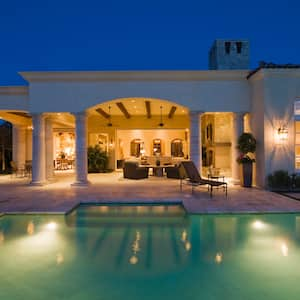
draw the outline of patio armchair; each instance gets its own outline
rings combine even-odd
[[[125,161],[124,163],[123,172],[123,176],[124,178],[133,179],[141,179],[148,178],[148,171],[149,169],[145,167],[139,167],[139,166],[138,162],[130,161]]]
[[[24,177],[25,173],[25,168],[24,166],[20,167],[19,167],[15,161],[10,161],[11,172],[12,178],[13,176],[18,177]]]
[[[181,164],[182,169],[183,168],[186,175],[187,183],[191,185],[192,187],[192,194],[195,186],[207,185],[210,192],[210,196],[212,196],[213,188],[223,187],[224,191],[227,197],[227,183],[223,181],[210,180],[201,178],[201,176],[193,161],[185,161],[181,162]],[[182,187],[182,181],[181,183],[181,189]]]
[[[180,169],[179,165],[174,165],[176,166],[166,166],[165,169],[167,177],[168,178],[179,179],[181,178]]]

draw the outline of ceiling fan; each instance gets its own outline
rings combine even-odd
[[[162,117],[162,106],[160,106],[160,124],[159,122],[158,126],[163,127],[164,125]]]
[[[111,106],[109,106],[108,109],[109,109],[109,113],[107,126],[110,127],[112,127],[111,116],[111,112],[110,114],[111,108]]]

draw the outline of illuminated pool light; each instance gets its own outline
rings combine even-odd
[[[257,220],[252,223],[252,227],[255,229],[261,230],[265,228],[266,226],[266,224],[259,220]]]
[[[46,223],[46,227],[48,230],[52,230],[52,231],[56,229],[57,228],[57,224],[55,222],[51,222],[47,224]]]

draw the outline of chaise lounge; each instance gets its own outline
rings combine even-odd
[[[202,179],[193,161],[184,161],[182,162],[181,163],[181,168],[183,168],[186,176],[187,183],[191,185],[192,187],[192,193],[194,189],[194,187],[202,185],[208,185],[210,193],[211,198],[212,194],[213,188],[218,187],[223,187],[224,191],[227,197],[227,183],[225,182],[216,181],[214,180]],[[181,181],[181,190],[182,188],[182,179]]]

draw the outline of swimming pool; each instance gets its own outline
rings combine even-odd
[[[179,205],[157,206],[82,206],[67,216],[38,215],[6,216],[0,218],[0,299],[132,299],[207,299],[299,299],[300,290],[300,215],[295,214],[257,215],[187,215]]]

